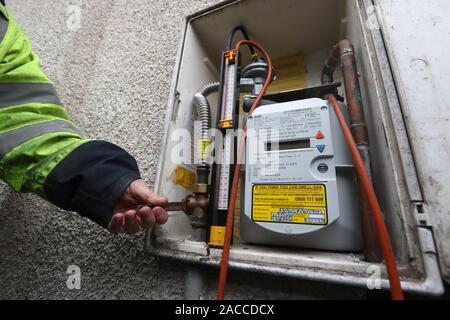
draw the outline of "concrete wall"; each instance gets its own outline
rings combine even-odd
[[[120,145],[136,157],[144,177],[149,183],[153,182],[159,154],[167,95],[177,48],[181,34],[184,16],[218,2],[202,0],[170,1],[156,0],[81,0],[65,1],[43,0],[7,0],[7,4],[24,28],[41,58],[43,67],[56,86],[71,116],[88,137],[107,140]],[[112,236],[101,228],[75,214],[62,211],[32,195],[18,195],[1,183],[0,188],[0,299],[181,299],[183,295],[183,265],[143,254],[143,234],[132,236]],[[237,299],[272,298],[356,298],[362,295],[360,291],[263,276],[232,272],[228,297]],[[66,285],[68,265],[77,264],[82,272],[81,290],[69,290]],[[213,299],[217,270],[209,270],[210,284],[209,297]],[[78,6],[81,10],[81,23],[79,29],[72,17]]]

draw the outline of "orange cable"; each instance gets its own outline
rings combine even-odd
[[[357,148],[350,130],[340,109],[334,96],[329,96],[328,99],[332,106],[340,124],[355,164],[356,169],[363,188],[367,195],[369,204],[371,206],[376,228],[379,235],[379,240],[385,261],[390,285],[392,299],[396,300],[400,300],[404,299],[403,293],[401,286],[395,258],[387,229],[382,216],[381,209],[360,155]],[[242,159],[245,147],[245,142],[247,129],[245,124],[239,146],[236,165],[235,165],[227,213],[225,237],[220,269],[217,297],[219,301],[224,299],[228,270],[229,256],[232,234],[233,216],[237,193]],[[241,45],[249,45],[258,49],[264,56],[268,65],[268,75],[261,91],[249,111],[250,116],[258,106],[272,78],[272,62],[266,50],[258,44],[252,41],[246,40],[242,40],[236,45],[235,50],[238,50]]]
[[[381,208],[360,154],[358,150],[350,129],[338,104],[335,96],[329,94],[328,99],[333,108],[344,134],[345,139],[351,153],[360,182],[366,194],[373,216],[379,240],[379,244],[382,251],[385,262],[390,285],[391,294],[392,300],[403,300],[404,296],[401,287],[400,279],[392,246],[382,213]]]
[[[232,231],[234,211],[235,204],[237,195],[241,164],[244,152],[247,129],[246,125],[244,125],[241,139],[236,160],[231,188],[228,208],[227,212],[225,236],[220,269],[220,273],[218,285],[217,300],[223,300],[224,298],[228,271],[229,255],[232,235]],[[265,49],[257,43],[249,40],[242,40],[236,44],[235,48],[236,52],[243,44],[257,48],[263,55],[268,65],[268,73],[263,87],[253,104],[248,114],[251,115],[255,109],[259,106],[260,102],[268,87],[272,79],[273,71],[272,66],[272,62],[269,55]]]

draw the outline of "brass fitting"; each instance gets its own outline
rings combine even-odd
[[[230,63],[234,63],[237,55],[237,51],[233,49],[234,50],[229,50],[224,52],[224,56],[227,60]]]
[[[202,193],[207,194],[208,192],[208,185],[206,184],[202,184],[198,183],[194,185],[193,192],[196,193]]]
[[[197,192],[192,195],[188,195],[184,200],[184,212],[192,218],[191,223],[193,227],[201,228],[205,228],[207,225],[207,213],[209,202],[209,197],[207,192]]]

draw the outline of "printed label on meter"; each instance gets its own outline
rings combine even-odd
[[[326,192],[326,186],[322,184],[260,184],[253,186],[252,207],[252,220],[260,222],[286,223],[293,224],[326,225],[328,222]]]

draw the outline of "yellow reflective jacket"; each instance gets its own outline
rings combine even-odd
[[[29,41],[16,20],[4,5],[0,4],[0,178],[18,192],[33,192],[64,209],[78,212],[83,215],[106,227],[109,221],[115,204],[124,188],[132,181],[139,178],[139,172],[135,160],[124,150],[108,142],[91,140],[83,138],[78,128],[71,121],[60,101],[53,85],[40,68],[39,57],[33,52]]]

